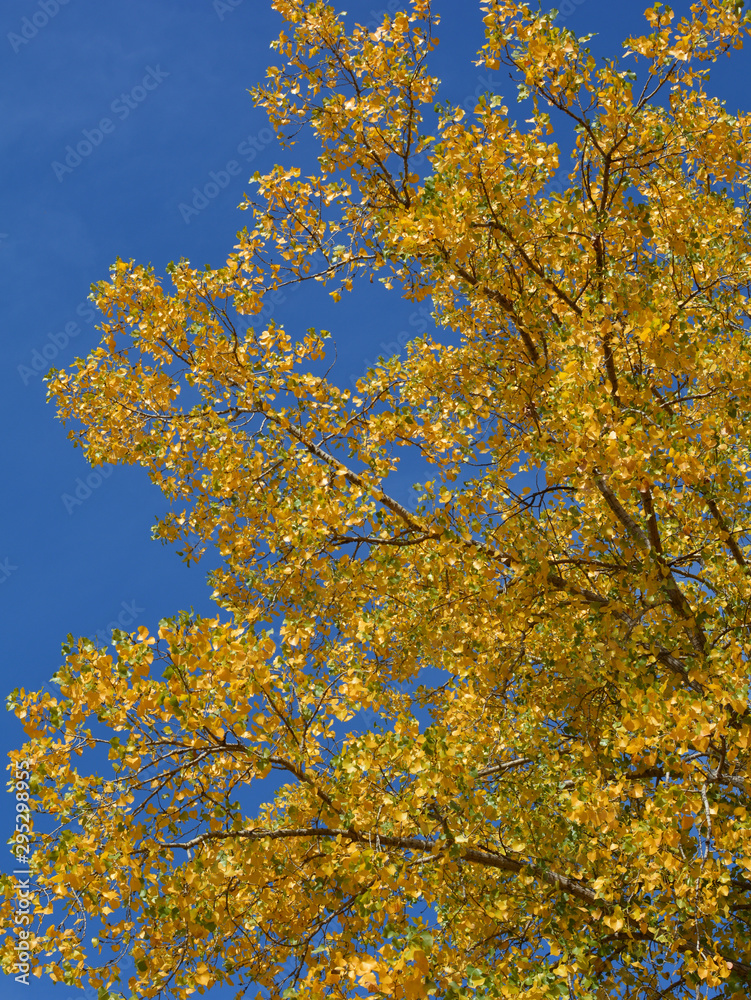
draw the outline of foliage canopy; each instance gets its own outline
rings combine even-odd
[[[485,0],[483,66],[509,69],[529,119],[518,125],[500,99],[487,95],[470,114],[442,104],[429,65],[437,16],[420,0],[369,33],[318,1],[274,0],[287,25],[275,46],[282,62],[253,93],[282,136],[308,127],[321,143],[318,174],[277,167],[257,180],[258,201],[224,268],[197,270],[184,261],[170,267],[170,292],[149,268],[120,260],[94,296],[104,315],[102,345],[68,371],[51,372],[49,393],[92,463],[141,463],[174,505],[154,531],[191,561],[212,545],[222,561],[210,578],[220,615],[163,620],[158,633],[116,634],[115,653],[73,641],[56,676],[60,694],[15,692],[10,703],[26,726],[37,834],[31,866],[46,895],[35,946],[54,978],[115,989],[119,957],[129,951],[138,969],[129,986],[137,995],[186,994],[228,982],[274,997],[687,997],[702,989],[741,998],[751,982],[751,814],[748,809],[751,405],[749,318],[751,116],[731,113],[705,90],[709,65],[740,44],[750,22],[737,4],[701,0],[682,21],[658,3],[622,58],[597,64],[585,40],[514,0]],[[336,299],[374,276],[413,301],[430,298],[437,322],[459,335],[457,347],[424,336],[369,371],[353,393],[322,367],[324,337],[312,330],[296,341],[277,323],[252,327],[268,291],[311,279],[329,284]],[[394,498],[393,477],[416,455],[433,470],[414,507]],[[563,193],[550,188],[561,156],[553,132],[571,137],[571,173]],[[102,920],[93,943],[84,916]],[[249,793],[268,803],[249,816]]]

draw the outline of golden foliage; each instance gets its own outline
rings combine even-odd
[[[16,692],[11,703],[27,728],[39,817],[34,870],[49,899],[35,942],[54,978],[114,987],[120,954],[135,957],[134,993],[185,996],[220,983],[250,984],[272,997],[691,997],[700,985],[740,998],[751,982],[751,817],[748,810],[750,600],[748,559],[751,383],[749,315],[751,121],[706,94],[707,65],[740,44],[749,22],[736,4],[702,0],[680,21],[658,3],[621,62],[596,63],[584,40],[514,0],[486,0],[481,64],[511,69],[532,116],[520,127],[497,97],[481,98],[471,115],[445,104],[431,118],[438,82],[427,72],[436,21],[427,0],[416,0],[373,32],[352,28],[325,3],[274,0],[288,27],[275,46],[282,62],[254,94],[282,135],[309,124],[322,147],[317,177],[278,167],[258,180],[258,202],[225,267],[198,271],[184,261],[171,267],[169,293],[149,268],[120,260],[94,296],[104,316],[102,345],[70,370],[51,373],[50,394],[92,463],[141,463],[175,506],[155,530],[193,560],[210,544],[222,557],[211,581],[223,618],[183,617],[118,639],[114,657],[84,640],[71,645],[58,675],[59,696]],[[329,284],[335,298],[374,275],[415,302],[430,296],[437,322],[461,335],[458,347],[423,338],[367,373],[354,394],[320,371],[325,337],[312,331],[296,342],[278,324],[249,328],[269,291],[309,279]],[[391,495],[401,459],[418,455],[435,470],[413,511]],[[574,134],[568,189],[550,190],[561,153],[550,135],[560,121]],[[85,914],[102,918],[93,947],[85,933]],[[249,793],[269,803],[248,816]]]

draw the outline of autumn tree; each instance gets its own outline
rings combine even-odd
[[[36,832],[31,861],[40,899],[33,949],[54,979],[114,990],[124,954],[136,960],[130,988],[137,996],[185,995],[225,983],[269,997],[610,998],[746,997],[751,981],[751,813],[748,803],[749,744],[751,377],[749,326],[751,116],[732,113],[706,90],[711,63],[740,46],[750,22],[737,3],[700,0],[681,21],[659,3],[646,12],[645,34],[627,39],[622,57],[597,62],[587,41],[516,0],[486,0],[480,66],[508,69],[520,110],[489,94],[469,114],[443,102],[429,67],[437,15],[421,0],[369,32],[320,2],[273,0],[288,26],[275,45],[280,62],[253,94],[284,138],[308,128],[321,146],[316,176],[281,166],[258,178],[247,227],[220,269],[173,264],[164,283],[151,268],[121,260],[94,294],[103,317],[101,345],[69,370],[50,373],[49,394],[91,463],[142,464],[173,506],[154,531],[194,561],[211,545],[221,565],[211,576],[217,618],[188,615],[115,637],[115,653],[82,639],[66,646],[57,695],[16,691],[10,703],[25,725]],[[428,300],[445,338],[424,336],[369,371],[352,391],[323,361],[325,336],[254,323],[267,293],[293,283],[325,282],[335,299],[374,278],[412,302]],[[432,470],[415,507],[397,501],[392,483],[416,456]],[[569,174],[562,193],[550,185],[560,163]]]

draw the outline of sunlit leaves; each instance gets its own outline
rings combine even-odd
[[[749,119],[706,95],[704,64],[740,44],[748,23],[737,5],[704,2],[682,20],[657,4],[621,61],[596,62],[585,39],[513,0],[484,3],[484,63],[510,69],[531,117],[519,126],[500,97],[481,98],[472,113],[441,103],[430,135],[423,122],[438,87],[428,68],[436,20],[422,0],[368,32],[321,3],[276,0],[288,26],[275,49],[282,62],[254,94],[283,134],[309,124],[322,145],[318,176],[283,165],[258,178],[250,222],[221,269],[171,265],[164,283],[151,269],[121,260],[93,293],[104,316],[102,345],[67,372],[52,372],[49,393],[91,462],[140,463],[173,504],[154,532],[192,562],[212,545],[220,561],[209,582],[221,613],[212,620],[185,613],[150,633],[117,634],[110,648],[69,640],[54,692],[15,692],[10,703],[28,731],[37,835],[34,871],[46,894],[36,949],[54,978],[112,986],[123,953],[135,959],[134,992],[183,996],[226,982],[277,996],[612,997],[692,996],[703,986],[741,997],[751,975],[748,912],[751,822],[746,806],[751,730],[748,702],[751,365],[749,361]],[[265,296],[289,282],[319,280],[338,298],[375,275],[416,302],[430,297],[436,321],[457,333],[455,346],[425,336],[371,369],[352,392],[323,364],[326,335],[259,321]],[[400,500],[399,474],[418,458],[430,468],[413,505]],[[564,152],[551,136],[561,120],[573,126],[573,146]],[[565,191],[550,183],[562,163],[571,170]]]

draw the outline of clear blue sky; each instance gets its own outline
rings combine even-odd
[[[281,150],[247,92],[273,59],[268,47],[280,24],[265,0],[5,0],[0,13],[0,169],[0,268],[3,364],[0,368],[3,439],[0,553],[0,689],[42,687],[58,667],[64,635],[101,635],[114,625],[155,627],[158,620],[188,606],[212,614],[204,575],[211,562],[186,569],[174,551],[150,541],[150,529],[163,500],[140,469],[127,468],[93,476],[80,451],[74,450],[46,400],[42,375],[51,364],[61,368],[96,345],[97,336],[87,296],[91,282],[103,279],[117,256],[153,263],[160,273],[168,262],[185,256],[197,265],[222,264],[247,216],[236,209],[252,173],[306,154]],[[362,373],[368,360],[391,350],[419,327],[420,317],[395,295],[381,298],[368,287],[367,309],[357,294],[333,307],[326,296],[304,289],[276,304],[275,313],[294,333],[312,325],[331,329],[339,348],[334,377],[345,384]],[[483,37],[477,0],[435,0],[443,19],[436,62],[443,84],[441,99],[473,104],[477,94],[490,88],[514,101],[515,91],[501,73],[487,74],[471,64]],[[615,54],[621,38],[641,28],[645,0],[562,0],[560,18],[580,35],[597,32],[596,51]],[[710,89],[727,99],[731,111],[747,102],[751,60],[747,51],[720,65]],[[28,989],[10,979],[1,985],[3,996],[63,1000],[84,994],[34,979]],[[349,0],[341,5],[363,23],[377,16],[385,0]],[[0,739],[3,753],[23,742],[23,730],[6,715]],[[10,834],[13,801],[3,794],[0,821],[4,841]],[[204,209],[191,211],[195,190],[215,183]]]

